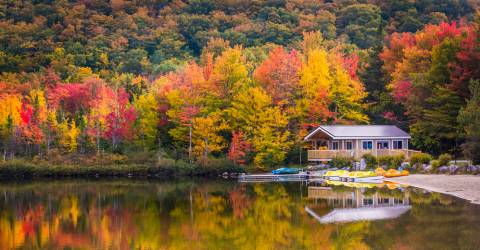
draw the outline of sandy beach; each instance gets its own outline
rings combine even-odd
[[[392,181],[437,192],[456,196],[460,198],[468,200],[473,203],[480,204],[480,176],[466,175],[430,175],[414,174],[409,176],[400,177],[389,179]]]

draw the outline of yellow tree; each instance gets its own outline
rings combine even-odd
[[[248,70],[246,65],[245,60],[242,55],[242,50],[240,47],[236,47],[225,50],[219,57],[217,57],[213,66],[212,74],[210,80],[213,86],[217,93],[220,97],[225,98],[224,101],[229,102],[238,90],[247,84],[249,80],[248,75]]]
[[[235,96],[232,102],[231,108],[227,110],[230,125],[238,131],[243,131],[247,139],[251,140],[253,146],[256,154],[255,159],[255,164],[260,167],[269,166],[280,163],[285,159],[286,153],[291,145],[288,139],[290,133],[285,129],[289,119],[277,106],[273,106],[271,97],[265,91],[259,87],[253,87],[242,91]]]
[[[156,142],[158,130],[159,117],[158,114],[158,103],[156,99],[154,94],[151,92],[139,96],[135,98],[133,104],[137,113],[136,132],[136,137],[137,141],[142,147],[147,148],[153,148]]]
[[[321,121],[324,122],[331,116],[331,114],[328,108],[330,103],[328,96],[329,90],[333,82],[332,77],[330,73],[327,52],[322,49],[311,49],[306,56],[306,62],[300,73],[300,80],[299,84],[301,87],[302,97],[298,102],[298,111],[302,113],[305,118],[307,118],[307,122],[314,123]]]
[[[367,95],[367,94],[362,83],[352,77],[342,66],[342,58],[338,55],[332,54],[329,61],[331,62],[330,67],[331,78],[333,81],[329,91],[329,98],[332,102],[333,107],[334,121],[342,123],[351,121],[353,122],[364,123],[368,122],[368,117],[363,112],[365,105],[363,104],[363,100]]]
[[[228,128],[227,124],[223,121],[218,113],[216,114],[211,114],[206,117],[198,117],[193,119],[193,138],[194,152],[197,157],[201,156],[206,157],[211,153],[217,152],[221,152],[227,145],[225,139],[218,133]]]
[[[19,111],[21,108],[22,104],[20,96],[8,94],[9,95],[0,95],[0,137],[3,145],[3,158],[6,159],[10,147],[9,145],[13,138],[13,132],[15,127],[20,123],[21,119]]]
[[[77,128],[75,121],[68,122],[68,120],[64,120],[64,121],[58,124],[59,134],[59,145],[63,148],[68,152],[73,152],[77,149],[78,145],[77,141],[80,133],[80,130],[81,129]]]

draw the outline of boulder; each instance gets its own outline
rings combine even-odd
[[[422,171],[425,172],[431,172],[433,168],[431,165],[426,165],[425,163],[422,167]]]
[[[410,168],[410,164],[408,162],[404,162],[401,164],[401,168],[404,169],[409,169]]]
[[[451,174],[455,174],[459,169],[459,167],[455,165],[450,165],[452,166],[448,166],[448,172]]]
[[[438,172],[441,173],[445,173],[449,171],[449,167],[445,166],[442,166],[438,168]]]
[[[476,173],[479,169],[480,168],[474,165],[471,165],[466,168],[466,172],[471,173]]]

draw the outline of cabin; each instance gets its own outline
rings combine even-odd
[[[303,139],[311,143],[311,150],[308,150],[308,160],[312,162],[320,162],[329,161],[333,158],[338,157],[352,157],[358,160],[365,154],[369,153],[375,156],[392,156],[404,154],[407,159],[413,154],[417,152],[408,148],[409,144],[410,135],[397,127],[392,125],[322,125],[314,130]]]

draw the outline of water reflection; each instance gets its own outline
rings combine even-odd
[[[368,187],[324,186],[308,186],[303,183],[271,183],[249,184],[230,181],[202,181],[159,182],[137,181],[62,181],[54,182],[8,183],[0,184],[0,249],[22,248],[27,249],[56,249],[65,248],[88,249],[368,249],[443,249],[448,248],[473,249],[480,245],[480,216],[478,207],[452,197],[410,188],[380,185]],[[308,210],[320,218],[336,218],[340,214],[352,217],[359,208],[368,212],[379,208],[397,208],[408,206],[408,210],[395,216],[384,218],[368,218],[348,220],[331,220],[322,225]]]

